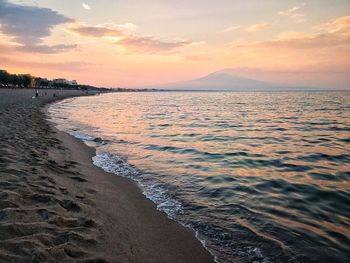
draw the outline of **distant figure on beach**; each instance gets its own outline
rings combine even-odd
[[[39,95],[38,89],[36,89],[35,96],[36,99]]]

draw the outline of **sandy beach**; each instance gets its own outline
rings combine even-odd
[[[192,231],[167,218],[163,212],[158,211],[153,203],[144,197],[135,183],[128,179],[107,173],[92,164],[91,159],[95,151],[71,136],[56,129],[46,118],[46,106],[55,100],[73,96],[86,95],[80,91],[59,91],[45,90],[46,96],[32,99],[35,90],[11,90],[1,89],[0,94],[0,249],[0,262],[202,262],[213,262],[213,258],[195,237]],[[59,93],[57,97],[53,97],[53,92]]]

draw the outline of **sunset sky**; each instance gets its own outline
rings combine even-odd
[[[33,75],[51,78],[63,77],[77,80],[81,83],[102,86],[138,87],[194,79],[225,68],[232,68],[237,74],[262,80],[295,85],[319,86],[333,88],[350,88],[350,0],[283,1],[277,0],[251,0],[247,1],[231,0],[130,0],[124,1],[118,0],[15,0],[0,0],[0,68],[5,69],[12,73],[29,73]]]

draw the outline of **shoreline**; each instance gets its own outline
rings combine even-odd
[[[191,227],[180,222],[170,217],[172,216],[162,209],[158,209],[157,204],[145,193],[143,191],[142,187],[138,183],[138,182],[128,177],[120,175],[114,172],[110,172],[105,170],[101,167],[95,164],[92,158],[97,156],[96,152],[96,148],[85,143],[84,139],[75,136],[63,130],[61,130],[56,127],[58,125],[53,121],[52,121],[50,117],[49,108],[56,103],[69,99],[71,98],[63,98],[65,99],[55,101],[46,105],[43,110],[47,117],[53,129],[61,133],[67,134],[75,140],[77,140],[82,143],[82,147],[87,148],[91,153],[90,158],[91,164],[104,172],[111,175],[120,177],[125,178],[135,185],[145,198],[150,201],[154,204],[156,210],[164,214],[169,220],[173,221],[184,228],[190,230],[194,236],[200,243],[203,248],[212,256],[213,262],[218,263],[217,256],[210,251],[206,244],[206,240],[200,238],[200,233],[196,230]]]
[[[62,90],[63,96],[54,98],[37,98],[41,102],[13,95],[8,93],[20,93],[24,91],[7,91],[1,90],[2,96],[5,92],[10,102],[3,102],[3,108],[20,104],[22,108],[17,111],[33,113],[40,124],[35,125],[30,121],[24,125],[31,138],[24,138],[25,152],[36,151],[36,149],[30,149],[34,142],[42,148],[41,152],[32,153],[35,160],[19,158],[12,161],[30,176],[30,185],[26,186],[21,177],[15,183],[21,183],[20,189],[9,189],[14,171],[8,168],[7,159],[0,161],[1,173],[5,171],[9,178],[6,183],[0,185],[0,190],[5,191],[9,200],[15,205],[14,211],[7,212],[6,204],[1,205],[0,218],[0,249],[0,260],[8,260],[15,262],[34,257],[39,262],[201,262],[214,262],[213,257],[196,238],[193,231],[168,218],[165,213],[156,209],[156,205],[145,197],[135,182],[130,179],[108,173],[92,164],[92,158],[96,151],[80,140],[62,131],[58,130],[45,114],[49,104],[65,98],[79,96]],[[29,205],[20,196],[21,187],[30,189],[29,196],[35,197]],[[33,225],[29,235],[20,235],[30,222],[36,222],[37,229]],[[38,138],[36,133],[30,130],[30,126],[37,130],[44,130],[44,138]],[[39,215],[34,218],[27,212],[19,216],[26,209],[35,210]],[[24,244],[20,251],[7,243]],[[10,137],[2,146],[9,148],[12,141]],[[17,119],[15,114],[10,129],[15,128]],[[15,220],[17,230],[10,232],[14,224],[8,223]],[[15,132],[16,137],[21,137],[21,129]],[[9,119],[11,119],[11,112],[7,112]],[[44,184],[43,180],[50,182]],[[43,129],[40,125],[47,126]],[[15,171],[21,172],[20,168]]]

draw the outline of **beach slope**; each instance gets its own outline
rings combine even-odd
[[[78,91],[59,91],[59,97],[53,97],[53,91],[48,91],[46,96],[33,99],[34,90],[7,90],[1,89],[0,95],[0,262],[179,262],[213,262],[212,256],[206,251],[195,237],[193,232],[168,219],[164,213],[157,210],[154,204],[143,196],[137,185],[128,179],[110,174],[93,165],[91,161],[94,151],[75,138],[54,128],[46,119],[44,107],[49,103],[66,97],[84,95]]]

